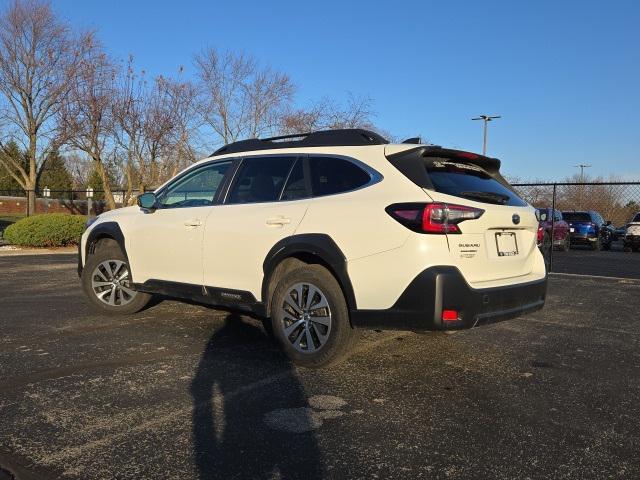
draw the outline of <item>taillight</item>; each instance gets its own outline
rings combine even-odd
[[[544,228],[541,226],[538,227],[537,235],[537,239],[538,243],[541,243],[544,237]]]
[[[442,320],[446,322],[457,321],[459,320],[459,314],[457,310],[443,310],[441,316]]]
[[[385,209],[390,215],[400,223],[412,230],[420,233],[439,234],[457,234],[461,233],[458,224],[466,220],[478,219],[485,211],[481,209],[459,205],[443,203],[404,203],[391,205]]]

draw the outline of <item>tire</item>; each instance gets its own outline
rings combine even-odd
[[[552,242],[550,237],[548,233],[544,233],[543,239],[539,247],[542,253],[545,257],[546,258],[549,254],[552,247]]]
[[[96,247],[95,253],[89,255],[83,269],[81,279],[83,290],[92,306],[95,310],[113,315],[124,315],[136,313],[144,308],[153,296],[149,294],[134,291],[130,287],[130,277],[129,268],[126,257],[121,250],[116,242],[109,240],[103,240]],[[115,276],[115,284],[112,282]]]
[[[347,305],[342,291],[337,281],[329,271],[320,265],[305,265],[289,272],[279,281],[273,293],[271,305],[271,320],[274,336],[287,356],[297,365],[312,368],[319,368],[334,364],[346,358],[358,339],[358,332],[351,327]],[[322,322],[314,320],[322,318]]]

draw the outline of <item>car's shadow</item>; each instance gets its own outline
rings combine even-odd
[[[228,314],[223,327],[215,332],[208,341],[200,360],[191,385],[191,394],[193,403],[192,428],[194,459],[200,479],[229,479],[233,478],[280,479],[304,478],[310,480],[323,477],[324,467],[313,429],[298,425],[288,429],[286,422],[279,428],[265,421],[265,415],[307,407],[307,396],[297,377],[293,366],[272,344],[260,327],[233,314]]]

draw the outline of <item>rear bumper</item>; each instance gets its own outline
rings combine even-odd
[[[598,239],[598,235],[594,234],[574,233],[570,233],[570,239],[572,243],[590,243],[594,242]]]
[[[462,329],[509,319],[541,309],[544,305],[546,295],[547,281],[546,277],[538,281],[485,289],[474,289],[465,280],[457,268],[448,266],[430,268],[420,273],[411,283],[392,307],[384,310],[355,310],[351,312],[351,319],[354,326],[363,328],[401,330],[441,330]],[[442,321],[442,310],[454,309],[459,312],[458,321]]]

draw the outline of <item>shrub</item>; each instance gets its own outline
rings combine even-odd
[[[7,227],[4,233],[4,239],[12,244],[23,246],[38,247],[51,247],[71,245],[77,244],[85,228],[86,216],[63,214],[45,214],[26,217]]]

